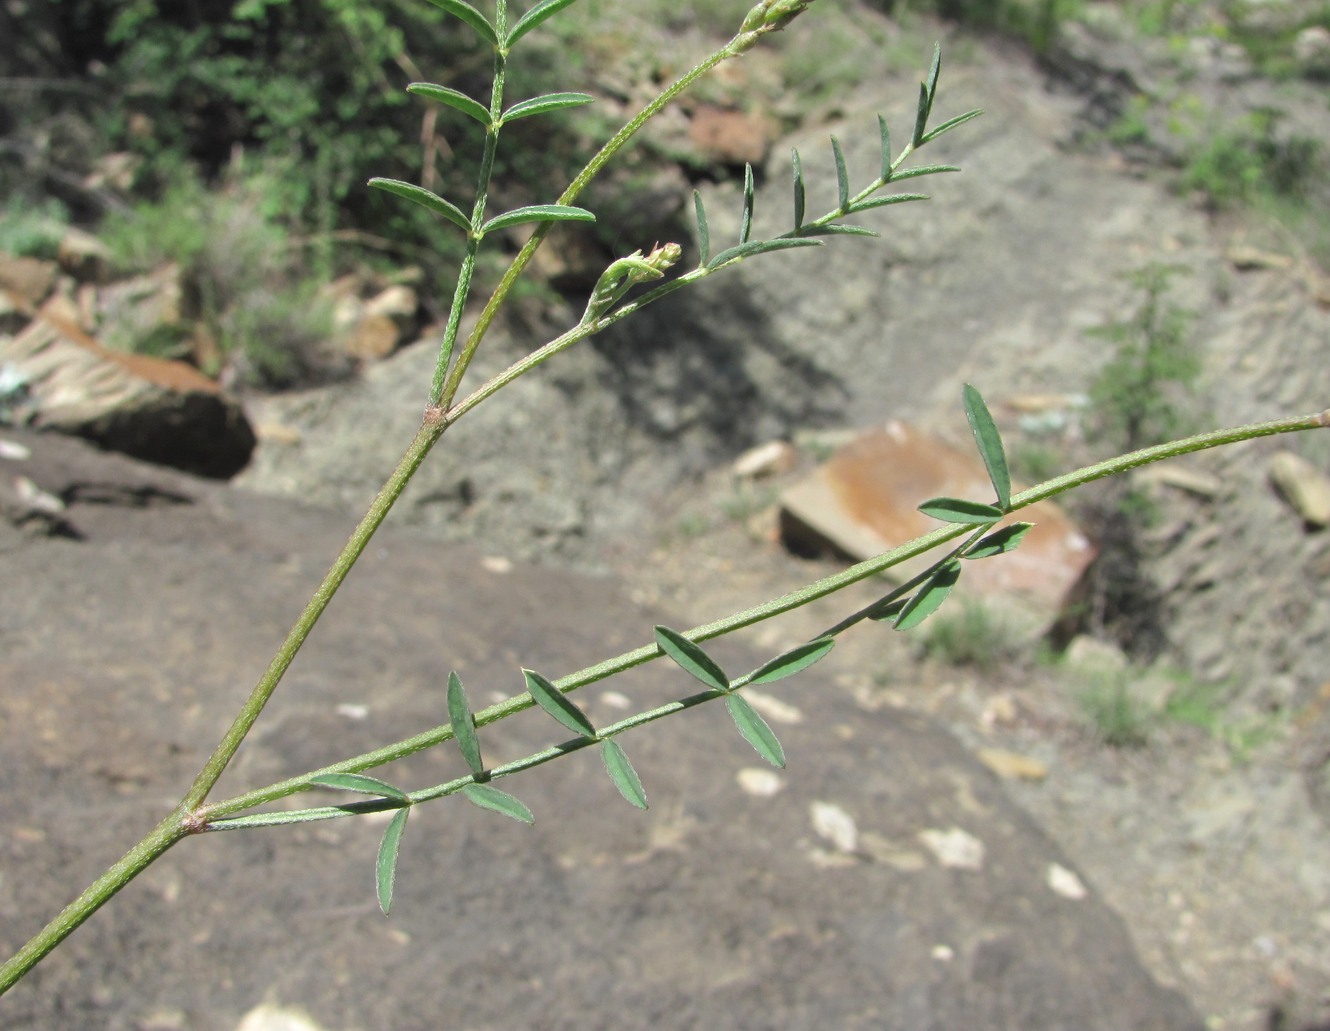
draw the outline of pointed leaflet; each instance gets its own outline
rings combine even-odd
[[[768,684],[798,673],[812,665],[828,654],[836,644],[833,638],[819,638],[790,650],[764,664],[747,677],[746,686]]]
[[[848,173],[843,151],[837,138],[833,135],[831,139],[836,170],[838,190],[838,211],[845,212],[849,206],[849,184]]]
[[[899,180],[946,172],[961,172],[960,166],[938,164],[917,167],[898,171],[893,175],[892,181],[895,182]]]
[[[745,177],[743,195],[743,208],[740,237],[739,241],[741,245],[748,243],[751,235],[754,203],[754,178],[751,164],[745,164]]]
[[[890,135],[888,126],[884,117],[879,114],[878,119],[880,133],[881,153],[881,181],[884,186],[892,177],[892,165]]]
[[[926,133],[921,140],[921,144],[929,142],[946,132],[979,116],[983,113],[982,109],[974,109],[959,116],[952,118]]]
[[[574,92],[558,92],[543,95],[516,103],[501,115],[501,121],[505,123],[525,117],[544,113],[548,111],[578,106],[594,102],[594,97],[586,93]]]
[[[528,669],[522,670],[528,691],[539,706],[566,728],[582,737],[594,739],[597,735],[594,727],[586,715],[569,698],[547,679],[540,674]]]
[[[369,180],[367,185],[393,193],[421,205],[441,215],[461,228],[469,235],[472,233],[469,218],[457,206],[426,189],[403,181],[377,177]]]
[[[475,729],[474,717],[467,702],[462,684],[456,672],[450,672],[447,693],[447,705],[454,738],[473,775],[480,775],[484,769],[478,740]]]
[[[930,499],[919,505],[918,510],[929,516],[943,521],[968,525],[980,525],[994,523],[1003,518],[1004,511],[991,505],[955,498],[944,497]]]
[[[935,97],[941,59],[940,46],[936,44],[931,65],[926,81],[920,85],[920,95],[913,138],[913,142],[916,147],[922,144],[928,120]]]
[[[959,562],[953,559],[940,566],[905,605],[894,623],[894,628],[903,631],[915,627],[940,607],[959,578],[961,568]]]
[[[729,681],[722,669],[696,644],[672,629],[659,625],[654,628],[655,639],[661,651],[687,672],[707,686],[722,693],[729,692]]]
[[[494,46],[498,45],[499,40],[495,29],[481,13],[463,0],[430,0],[437,6],[466,22],[487,42]]]
[[[792,165],[794,196],[794,226],[796,230],[802,227],[806,208],[806,193],[800,156],[796,148],[792,153]]]
[[[471,802],[481,808],[496,812],[527,824],[535,822],[531,812],[519,799],[488,784],[468,784],[461,789],[461,793]]]
[[[1005,512],[1010,508],[1011,479],[1001,437],[990,412],[977,389],[966,383],[963,388],[963,402],[969,423],[997,496],[997,506]]]
[[[313,778],[309,783],[319,786],[387,798],[408,805],[412,802],[410,797],[403,791],[378,779],[358,774],[342,773],[332,773]]]
[[[612,739],[606,739],[602,744],[601,752],[605,767],[611,779],[623,797],[633,805],[644,810],[648,808],[646,796],[640,780],[622,748]]]
[[[1018,522],[1000,528],[986,535],[961,557],[967,559],[981,559],[1011,552],[1017,548],[1028,531],[1032,528],[1033,524],[1026,522]]]
[[[556,221],[572,221],[595,222],[595,214],[583,208],[555,204],[527,206],[512,210],[497,216],[484,224],[481,229],[482,234],[509,227],[533,222]]]
[[[847,214],[852,214],[893,204],[921,200],[929,200],[929,195],[915,193],[909,194],[899,194],[883,197],[866,199],[854,204],[848,209]]]
[[[510,47],[523,36],[556,13],[571,4],[575,0],[542,0],[523,15],[510,31],[505,42],[506,47]]]
[[[395,883],[396,870],[400,849],[401,838],[408,818],[411,812],[411,808],[404,808],[396,812],[386,829],[380,844],[376,862],[376,883],[378,899],[382,912],[386,915],[390,912]]]
[[[697,221],[700,252],[699,267],[708,266],[710,244],[709,227],[702,199],[699,191],[695,190],[693,194],[695,211]]]
[[[413,83],[407,86],[407,92],[432,99],[458,110],[479,122],[488,129],[490,125],[490,114],[488,109],[470,97],[456,90],[430,83]]]
[[[805,246],[821,246],[820,241],[806,237],[798,238],[780,238],[763,241],[753,241],[726,249],[712,258],[704,266],[709,270],[713,270],[735,259],[752,256],[756,254]]]
[[[825,235],[850,235],[880,237],[878,232],[867,227],[841,223],[831,223],[813,228],[805,229],[806,237]]]
[[[785,768],[785,757],[782,746],[766,722],[743,697],[737,694],[727,695],[726,702],[730,714],[744,738],[761,756],[773,765],[781,768]]]

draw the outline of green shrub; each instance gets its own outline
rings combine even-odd
[[[982,600],[966,598],[953,611],[941,613],[929,621],[923,644],[923,652],[954,666],[969,666],[982,673],[991,673],[1016,656],[1019,650],[1011,629],[994,609]]]

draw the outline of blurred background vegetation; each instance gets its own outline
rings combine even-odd
[[[0,8],[0,251],[50,257],[66,224],[92,229],[109,246],[117,273],[141,272],[167,260],[181,266],[214,334],[264,336],[275,319],[297,337],[326,332],[312,286],[352,271],[416,268],[444,297],[462,242],[419,208],[363,186],[373,174],[415,180],[467,207],[480,127],[403,93],[409,81],[435,81],[486,99],[491,62],[468,29],[425,0],[237,0],[167,4],[158,0],[7,0]],[[1181,48],[1199,37],[1241,48],[1260,75],[1330,82],[1330,64],[1293,60],[1294,43],[1309,31],[1330,33],[1330,3],[1235,0],[867,0],[818,6],[819,31],[776,43],[784,66],[777,88],[793,92],[804,107],[780,112],[786,123],[856,84],[862,51],[891,45],[859,16],[869,8],[902,24],[940,16],[964,32],[1001,35],[1044,57],[1053,53],[1070,25],[1110,21]],[[1140,96],[1104,130],[1108,144],[1128,148],[1160,136],[1150,118],[1163,106],[1179,143],[1168,152],[1179,189],[1197,193],[1217,210],[1264,205],[1304,232],[1321,266],[1330,265],[1330,220],[1323,212],[1325,167],[1323,140],[1281,130],[1281,111],[1272,108],[1229,122],[1186,96]],[[661,31],[727,37],[751,0],[582,0],[531,38],[509,75],[508,98],[560,89],[584,89],[630,103],[637,87],[678,73],[660,47]],[[494,191],[502,205],[551,201],[609,122],[602,103],[585,112],[524,121],[500,156]],[[276,384],[301,378],[298,361],[265,376]],[[689,178],[731,174],[733,170],[687,168]],[[639,165],[675,155],[647,150]],[[267,304],[240,303],[262,287]],[[1264,15],[1287,5],[1294,14],[1274,20]]]

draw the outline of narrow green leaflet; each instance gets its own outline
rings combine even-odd
[[[894,624],[894,628],[902,631],[910,629],[918,625],[941,606],[959,578],[961,568],[958,561],[950,560],[939,568],[919,589],[902,609]]]
[[[501,121],[505,123],[550,111],[578,106],[594,102],[594,97],[586,93],[574,92],[558,92],[543,95],[516,103],[501,115]]]
[[[461,19],[471,26],[485,41],[497,47],[499,41],[496,31],[486,18],[477,10],[463,0],[430,0],[437,6]]]
[[[892,177],[893,182],[903,179],[911,178],[940,173],[961,171],[959,166],[940,164],[915,167],[898,171]]]
[[[914,145],[918,147],[922,144],[928,120],[935,97],[941,58],[940,46],[935,46],[931,67],[926,80],[920,87],[920,95],[913,138]]]
[[[835,645],[835,640],[831,638],[819,638],[790,650],[765,663],[751,674],[747,680],[747,686],[771,683],[795,674],[809,667],[827,655]]]
[[[978,390],[968,383],[963,386],[963,401],[968,421],[997,496],[997,507],[1006,512],[1010,507],[1011,482],[1009,470],[1001,437],[990,412]]]
[[[602,744],[601,753],[605,767],[611,779],[623,797],[634,806],[644,810],[648,808],[648,803],[641,781],[622,748],[612,739],[606,739]]]
[[[959,116],[952,118],[926,133],[921,140],[921,144],[929,142],[946,132],[979,116],[983,113],[982,109],[974,109]]]
[[[838,211],[844,212],[848,209],[850,192],[848,173],[843,150],[837,138],[833,135],[831,139],[837,178],[838,192]]]
[[[710,688],[724,693],[729,691],[729,679],[718,664],[707,655],[700,646],[670,628],[658,625],[654,629],[655,639],[662,652],[692,676]]]
[[[488,784],[473,784],[465,785],[461,790],[461,794],[478,807],[499,813],[521,822],[529,824],[534,822],[534,817],[528,808],[517,798]]]
[[[480,775],[484,769],[472,711],[466,699],[462,683],[456,672],[450,672],[447,693],[447,706],[454,737],[465,760],[474,775]]]
[[[751,164],[746,163],[743,196],[743,208],[740,237],[740,245],[747,244],[751,236],[755,195],[754,179]]]
[[[883,186],[892,179],[892,163],[890,135],[888,125],[884,117],[880,113],[877,117],[879,125],[881,149],[881,181]]]
[[[816,227],[807,227],[804,231],[805,238],[823,235],[849,235],[879,237],[879,233],[871,228],[843,223],[831,223]]]
[[[403,808],[394,814],[386,829],[380,844],[376,862],[376,885],[379,904],[384,915],[388,915],[391,907],[401,840],[411,808]]]
[[[800,156],[796,148],[792,153],[792,164],[794,199],[794,226],[796,230],[802,227],[806,208],[806,193]]]
[[[455,205],[424,188],[404,181],[375,177],[368,180],[368,185],[390,192],[427,208],[442,216],[461,228],[470,236],[471,232],[470,221],[463,211]]]
[[[578,706],[546,678],[540,674],[528,669],[522,670],[528,691],[539,706],[566,728],[580,736],[593,739],[597,736],[594,726]]]
[[[706,269],[713,270],[735,259],[749,257],[756,254],[804,246],[821,246],[821,241],[807,237],[781,238],[764,241],[753,241],[723,250],[704,265]]]
[[[511,210],[495,217],[484,224],[481,230],[482,234],[517,225],[535,222],[556,221],[570,221],[595,222],[595,215],[586,209],[564,205],[550,204],[527,206]]]
[[[894,204],[929,199],[929,195],[918,193],[907,193],[867,199],[854,204],[847,210],[847,214],[852,214]]]
[[[1034,524],[1026,522],[1018,522],[1000,528],[986,535],[961,557],[968,559],[980,559],[1008,553],[1014,551]]]
[[[400,789],[378,779],[358,774],[344,773],[332,773],[313,778],[309,783],[319,786],[387,798],[407,805],[411,804],[410,797]]]
[[[745,740],[765,759],[773,765],[781,768],[785,768],[785,756],[781,744],[765,721],[742,696],[735,694],[727,695],[726,702],[730,714]]]
[[[699,267],[708,267],[710,245],[709,226],[700,192],[695,190],[693,195],[696,218],[697,222],[700,253]]]
[[[490,126],[490,114],[487,108],[470,97],[456,90],[439,85],[427,83],[413,83],[407,86],[407,92],[432,99],[458,110],[474,119],[487,128]]]
[[[1005,514],[1003,510],[992,505],[954,498],[944,497],[930,499],[919,505],[918,509],[926,515],[947,522],[971,525],[980,525],[998,522]]]
[[[571,4],[575,0],[542,0],[523,15],[510,31],[505,42],[506,47],[510,47],[526,34],[556,13]]]

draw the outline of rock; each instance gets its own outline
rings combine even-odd
[[[721,108],[708,104],[699,104],[693,111],[689,127],[689,139],[692,146],[704,160],[724,165],[741,166],[746,163],[758,167],[765,161],[778,135],[779,127],[770,116]]]
[[[112,450],[215,477],[229,477],[245,466],[256,442],[254,434],[239,404],[223,394],[214,382],[184,363],[111,351],[49,309],[15,338],[0,341],[0,360],[25,380],[29,398],[22,410],[28,425],[82,436]]]
[[[1308,527],[1320,529],[1330,524],[1330,478],[1324,472],[1296,453],[1288,451],[1280,451],[1273,455],[1269,462],[1269,476],[1272,484],[1281,497]]]
[[[184,342],[190,331],[184,315],[184,287],[179,267],[171,262],[145,274],[99,287],[96,299],[96,333],[114,351],[141,352],[148,343],[157,354],[169,341],[179,342],[181,354],[189,349]]]
[[[63,270],[80,282],[103,282],[109,274],[110,251],[96,236],[76,228],[71,227],[66,229],[57,247],[57,261]]]
[[[792,445],[785,441],[771,441],[748,450],[738,457],[731,466],[733,474],[737,477],[748,479],[755,479],[773,476],[791,471],[798,462],[798,453]]]
[[[357,320],[345,337],[344,348],[347,354],[361,361],[372,361],[384,359],[396,350],[401,340],[401,332],[393,319],[386,315],[377,315],[365,314]]]
[[[1067,662],[1084,670],[1112,674],[1123,672],[1129,667],[1129,660],[1123,651],[1116,645],[1090,636],[1086,634],[1081,634],[1072,639],[1065,651],[1065,658]]]
[[[1001,778],[1039,781],[1047,777],[1048,769],[1046,765],[1038,760],[1018,753],[1000,749],[984,748],[975,753],[981,762]]]
[[[1074,867],[951,736],[917,714],[867,711],[816,669],[774,688],[806,710],[805,721],[778,729],[792,764],[781,791],[748,793],[734,779],[755,760],[721,705],[707,705],[631,733],[624,742],[653,802],[645,814],[623,803],[590,752],[503,781],[538,817],[525,828],[452,799],[422,806],[404,837],[391,918],[378,915],[371,874],[382,821],[351,819],[185,841],[81,928],[5,998],[6,1022],[16,1027],[68,1027],[70,1013],[95,1014],[95,1026],[138,1028],[179,1010],[196,1031],[233,1031],[259,1002],[325,1028],[440,1026],[440,984],[463,995],[467,1027],[680,1031],[687,1028],[1044,1031],[1198,1031],[1201,1022],[1180,997],[1145,975],[1123,924],[1092,891],[1074,903],[1048,873]],[[134,841],[185,785],[347,532],[346,517],[145,466],[59,437],[31,435],[31,476],[44,490],[67,494],[82,544],[30,540],[6,556],[0,625],[23,628],[1,648],[1,857],[7,888],[0,938],[13,947]],[[228,773],[227,792],[289,775],[440,722],[440,669],[457,668],[476,701],[521,687],[520,661],[557,675],[646,640],[662,615],[636,609],[610,580],[517,564],[505,577],[486,573],[475,553],[389,526],[379,535]],[[535,710],[480,731],[488,755],[517,756],[568,734]],[[397,765],[387,776],[412,786],[454,777],[462,761],[448,746]],[[633,672],[633,704],[690,693],[688,677],[659,661]],[[91,482],[120,498],[189,497],[193,504],[97,504],[78,489]],[[588,687],[576,699],[602,725],[619,712]],[[363,720],[338,715],[337,705],[369,703]]]
[[[29,314],[48,296],[54,284],[59,267],[56,263],[29,257],[23,257],[0,252],[0,292],[10,303],[16,311]]]
[[[938,527],[939,523],[916,510],[919,503],[936,496],[991,499],[993,490],[979,457],[963,451],[920,429],[896,421],[863,434],[781,497],[781,535],[796,552],[832,551],[857,561],[877,555]],[[1042,629],[1056,617],[1064,601],[1094,557],[1095,549],[1067,515],[1046,501],[1019,513],[1018,518],[1037,524],[1015,552],[992,560],[965,564],[964,587],[982,597],[1007,596],[1019,600]],[[889,570],[890,575],[903,582],[936,558],[926,556]]]
[[[1324,78],[1330,76],[1330,29],[1323,25],[1311,25],[1302,29],[1295,38],[1293,47],[1294,55],[1303,74],[1309,77]]]

